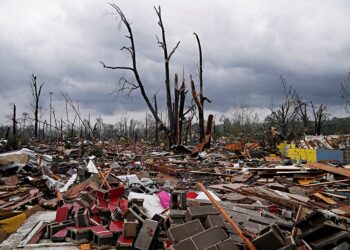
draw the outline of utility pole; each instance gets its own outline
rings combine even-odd
[[[53,92],[49,92],[50,96],[50,118],[49,116],[50,122],[49,120],[50,124],[50,141],[52,138],[52,98]]]

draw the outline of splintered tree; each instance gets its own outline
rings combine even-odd
[[[159,47],[161,47],[163,51],[164,59],[164,67],[165,79],[166,99],[167,107],[169,123],[170,123],[170,130],[172,134],[171,136],[171,140],[174,144],[175,140],[176,122],[176,117],[175,117],[177,112],[173,106],[170,83],[170,60],[173,54],[174,54],[180,43],[180,41],[179,41],[169,54],[165,35],[165,30],[162,18],[160,5],[158,8],[154,7],[155,10],[158,17],[158,25],[160,26],[161,32],[161,40],[156,36]],[[177,99],[178,98],[175,94],[175,100]],[[176,100],[175,102],[175,106],[176,104]]]
[[[195,32],[194,34],[195,36],[197,41],[199,52],[199,82],[200,86],[199,91],[199,99],[195,88],[194,82],[191,76],[191,82],[192,96],[197,106],[198,110],[199,127],[200,141],[203,142],[205,138],[204,114],[204,102],[207,101],[210,103],[212,102],[206,97],[204,97],[203,92],[203,67],[202,50],[200,40],[197,34]]]
[[[38,87],[37,80],[37,76],[34,75],[34,72],[31,76],[31,85],[32,95],[34,99],[34,105],[32,105],[34,109],[34,135],[37,139],[38,135],[38,124],[39,118],[38,120],[39,108],[39,104],[42,87],[43,87],[44,83],[41,83]]]
[[[133,74],[136,81],[130,81],[124,77],[120,78],[120,86],[117,91],[123,92],[128,90],[128,94],[138,89],[139,89],[142,96],[147,106],[155,120],[157,128],[159,126],[165,133],[170,145],[178,144],[181,143],[182,123],[184,119],[184,106],[186,93],[184,76],[180,89],[178,83],[178,78],[177,74],[175,75],[174,90],[174,103],[173,101],[171,92],[170,75],[170,60],[181,42],[177,42],[177,43],[169,54],[165,34],[165,30],[161,14],[161,7],[154,8],[158,17],[158,24],[161,30],[161,39],[157,38],[157,44],[163,49],[165,80],[165,88],[167,108],[169,123],[169,128],[165,125],[159,116],[156,98],[153,105],[146,92],[145,86],[142,80],[137,67],[137,60],[135,42],[131,26],[121,9],[116,4],[110,4],[114,9],[129,33],[126,37],[130,40],[130,45],[121,48],[130,54],[131,60],[131,66],[108,66],[103,62],[101,62],[104,68],[129,71]]]

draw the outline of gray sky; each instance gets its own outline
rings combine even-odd
[[[279,104],[282,90],[278,77],[282,74],[301,96],[316,103],[324,103],[335,116],[346,116],[340,96],[340,83],[345,77],[350,66],[350,34],[347,27],[350,22],[350,4],[347,0],[271,1],[236,1],[231,0],[207,1],[193,0],[163,1],[122,0],[116,1],[132,24],[137,51],[139,72],[150,96],[160,88],[160,105],[164,106],[164,81],[162,51],[157,45],[155,35],[161,35],[153,5],[161,5],[169,49],[180,40],[181,44],[172,58],[171,65],[172,79],[175,72],[181,73],[184,65],[186,80],[191,73],[198,84],[197,66],[198,50],[193,32],[197,32],[201,40],[204,60],[204,79],[205,93],[213,102],[207,105],[207,110],[218,114],[227,112],[233,104],[246,104],[254,106],[263,116],[271,103]],[[130,59],[125,51],[120,51],[121,46],[128,45],[125,28],[117,20],[112,8],[105,1],[37,0],[28,1],[10,0],[2,2],[0,10],[0,123],[10,111],[10,103],[16,102],[19,114],[31,111],[30,74],[35,73],[44,84],[41,104],[44,116],[48,118],[49,92],[54,91],[53,104],[57,115],[64,114],[65,106],[59,91],[67,92],[73,100],[78,100],[84,117],[89,113],[94,117],[100,115],[108,122],[116,122],[123,112],[132,118],[142,117],[146,109],[138,91],[129,98],[111,93],[116,89],[118,79],[123,75],[128,76],[125,72],[103,69],[99,61],[116,66],[130,66]]]

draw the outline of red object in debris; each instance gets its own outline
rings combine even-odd
[[[93,233],[98,233],[105,232],[105,231],[109,232],[105,227],[101,226],[92,226],[90,227],[89,227]]]
[[[97,223],[100,224],[102,223],[102,221],[100,217],[96,215],[95,215],[91,217],[92,220]]]
[[[98,207],[102,208],[100,207],[104,208],[108,208],[108,202],[106,200],[98,198],[97,202],[98,206]]]
[[[168,241],[163,241],[163,245],[165,249],[170,249],[171,245],[170,241],[166,240]]]
[[[52,240],[55,242],[64,241],[67,234],[67,228],[63,228],[52,236]]]
[[[63,207],[58,207],[56,211],[56,217],[55,221],[57,222],[61,222],[66,221],[68,220],[69,210],[70,209],[66,206],[61,206]]]
[[[123,228],[124,222],[122,221],[114,221],[112,220],[109,226],[109,230],[112,232],[123,232]]]
[[[195,192],[190,192],[192,191],[188,192],[187,193],[187,198],[190,199],[194,199],[199,195]]]
[[[114,199],[110,199],[108,203],[108,208],[112,211],[114,211],[118,206],[119,199],[117,198],[112,198]]]
[[[278,214],[280,213],[280,209],[275,205],[270,206],[268,208],[269,212],[273,213]]]
[[[135,238],[129,237],[123,237],[123,235],[121,234],[118,239],[118,241],[117,241],[119,246],[132,246],[134,239]]]
[[[119,200],[119,206],[121,210],[125,212],[127,209],[128,211],[128,200],[126,199],[121,199],[123,200]]]
[[[125,190],[123,186],[119,186],[121,187],[118,187],[114,189],[109,190],[109,199],[119,198],[123,196],[125,192]]]

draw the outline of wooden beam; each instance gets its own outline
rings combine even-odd
[[[350,170],[348,169],[343,168],[339,167],[334,167],[321,163],[308,163],[307,166],[314,169],[318,169],[337,174],[348,177],[350,177]]]

